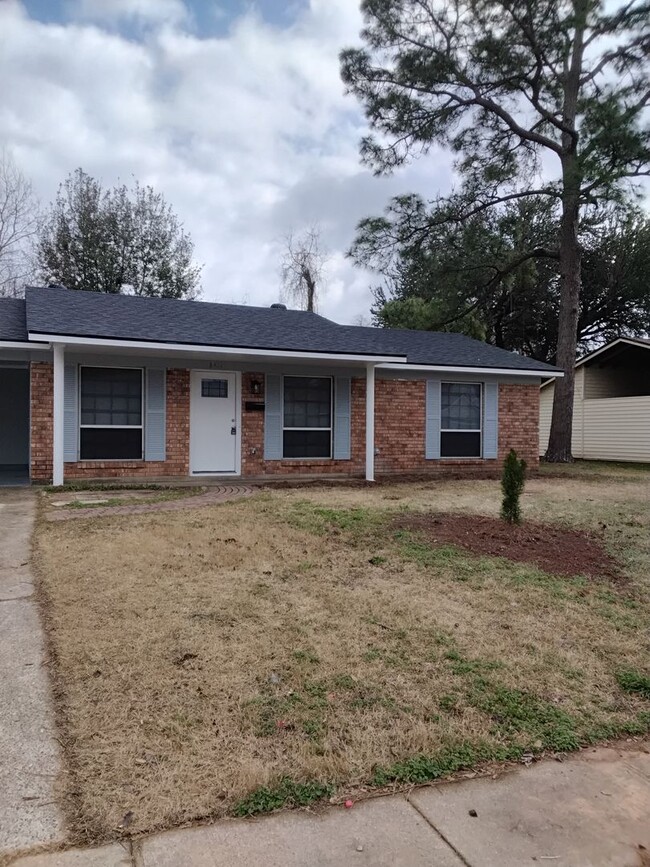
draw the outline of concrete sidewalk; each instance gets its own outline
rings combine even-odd
[[[29,564],[31,538],[35,512],[35,493],[28,488],[6,489],[0,492],[0,854],[20,848],[64,839],[63,821],[55,803],[54,785],[60,770],[59,752],[49,691],[48,673],[44,666],[43,636],[36,605],[32,599],[33,587]]]
[[[650,749],[647,744],[630,744],[628,749],[602,748],[584,751],[561,762],[550,760],[505,774],[498,779],[480,778],[415,789],[408,795],[381,797],[358,803],[350,809],[335,806],[318,812],[294,811],[255,820],[230,820],[154,835],[132,843],[116,844],[90,850],[78,850],[20,858],[13,867],[212,867],[402,867],[520,867],[524,865],[560,865],[564,867],[648,867],[650,863]]]

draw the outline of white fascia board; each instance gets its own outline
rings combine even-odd
[[[430,365],[382,363],[377,365],[377,370],[406,370],[426,372],[448,373],[453,374],[457,373],[470,374],[487,374],[498,375],[555,378],[564,377],[564,372],[551,373],[547,370],[527,370],[507,368],[494,368]]]
[[[47,335],[29,332],[29,339],[35,341],[49,340],[53,343],[62,343],[68,346],[81,346],[105,349],[115,348],[127,350],[131,349],[170,352],[198,353],[203,355],[240,356],[255,358],[265,357],[283,359],[337,361],[370,363],[379,365],[385,362],[407,362],[406,356],[378,356],[359,354],[290,351],[266,349],[257,349],[190,344],[163,343],[144,341],[74,337],[63,335]]]
[[[4,349],[39,350],[50,350],[52,345],[48,342],[41,342],[37,344],[35,342],[21,341],[4,341],[0,340],[0,348]]]

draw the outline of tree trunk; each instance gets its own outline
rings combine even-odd
[[[564,376],[555,380],[551,426],[548,446],[545,459],[550,462],[569,462],[573,460],[571,446],[573,419],[573,409],[577,339],[577,328],[581,279],[581,250],[578,240],[579,194],[576,190],[564,197],[560,230],[560,269],[561,289],[556,363],[564,372]]]
[[[564,372],[564,376],[555,381],[553,406],[549,441],[545,459],[550,462],[568,462],[573,461],[571,443],[572,437],[577,329],[581,283],[581,249],[578,238],[578,228],[581,199],[581,177],[578,156],[578,133],[576,127],[577,110],[584,45],[584,36],[589,0],[573,0],[575,29],[569,64],[564,85],[563,121],[567,130],[562,133],[562,213],[559,237],[559,257],[561,288],[556,363]]]
[[[306,281],[307,287],[307,312],[314,312],[315,304],[315,297],[316,287],[315,282],[310,272],[307,271]]]

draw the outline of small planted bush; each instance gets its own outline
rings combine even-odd
[[[524,459],[519,459],[515,450],[511,449],[504,462],[501,483],[501,487],[503,496],[501,510],[501,517],[508,523],[517,524],[521,523],[521,515],[520,498],[523,491],[525,480],[526,463]]]

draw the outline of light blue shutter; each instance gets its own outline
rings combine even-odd
[[[333,459],[338,460],[349,460],[351,456],[351,377],[336,377],[334,381],[334,422],[333,445]]]
[[[483,445],[483,457],[486,459],[496,459],[498,452],[498,383],[484,383],[484,422]]]
[[[76,364],[64,364],[64,462],[76,462],[78,458],[78,433],[79,429],[78,416],[78,368]]]
[[[164,461],[166,456],[166,424],[165,420],[166,398],[165,392],[166,388],[166,369],[147,368],[146,374],[145,427],[145,441],[144,456],[146,461]]]
[[[283,431],[282,408],[282,377],[278,375],[266,375],[265,398],[264,443],[264,460],[280,460],[283,456]]]
[[[439,379],[426,379],[426,412],[425,435],[425,459],[440,459],[440,454],[441,402],[441,384]]]

